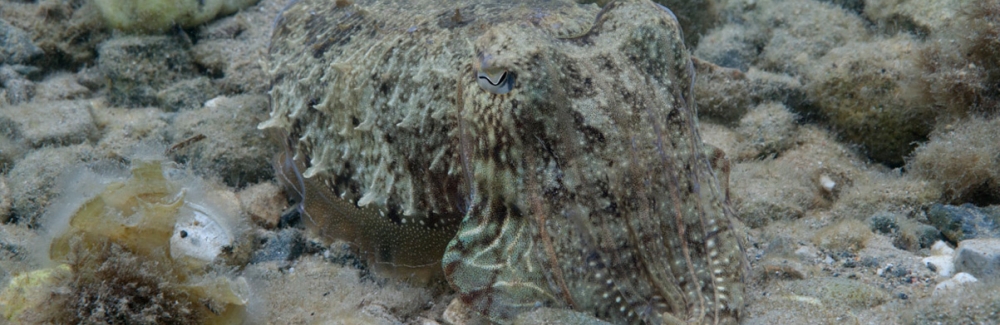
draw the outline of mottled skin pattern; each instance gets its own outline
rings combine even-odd
[[[508,322],[518,314],[540,306],[573,308],[615,323],[735,323],[742,307],[745,259],[719,182],[698,135],[691,87],[694,72],[676,21],[668,10],[644,0],[614,1],[602,9],[566,1],[379,1],[377,6],[363,1],[339,7],[328,1],[302,0],[285,10],[273,36],[269,60],[273,78],[271,119],[261,127],[282,129],[291,135],[289,159],[294,156],[312,193],[303,205],[310,220],[331,215],[345,224],[319,234],[356,240],[379,263],[418,268],[439,260],[446,278],[465,304],[496,322]],[[511,72],[517,82],[508,94],[493,94],[476,84],[477,68]]]

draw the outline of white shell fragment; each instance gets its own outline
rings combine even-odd
[[[219,213],[200,205],[187,202],[184,207],[180,217],[174,228],[174,232],[170,240],[170,252],[172,258],[188,257],[207,262],[214,260],[221,252],[224,246],[231,245],[233,241],[233,237],[225,227],[215,220]]]

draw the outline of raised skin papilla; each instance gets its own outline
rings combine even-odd
[[[285,12],[272,41],[270,60],[274,76],[272,119],[262,125],[287,130],[294,140],[291,155],[301,161],[303,179],[330,193],[303,206],[319,204],[332,208],[314,209],[313,219],[332,215],[346,223],[380,230],[366,235],[352,229],[345,234],[386,263],[397,264],[408,254],[406,243],[379,250],[377,244],[403,236],[441,250],[421,252],[420,259],[440,258],[447,280],[467,305],[497,322],[507,322],[521,313],[540,306],[573,308],[616,323],[735,323],[741,309],[745,261],[723,194],[698,135],[691,88],[693,71],[675,19],[668,11],[648,1],[616,1],[601,9],[568,2],[460,2],[443,6],[433,1],[415,1],[389,6],[369,5],[364,1],[340,9],[322,5],[321,1],[304,0]],[[445,236],[419,236],[418,231],[451,232]]]

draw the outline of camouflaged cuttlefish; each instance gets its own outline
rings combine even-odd
[[[646,0],[614,1],[602,8],[566,0],[512,1],[361,0],[357,2],[301,0],[288,7],[277,21],[268,56],[273,112],[261,127],[281,130],[289,135],[288,152],[279,158],[280,175],[301,195],[303,216],[317,237],[350,241],[375,264],[411,272],[441,272],[466,306],[501,324],[539,306],[575,309],[615,323],[736,323],[743,305],[743,284],[746,262],[721,185],[710,167],[720,156],[708,154],[698,134],[692,90],[694,72],[676,20],[668,9]]]

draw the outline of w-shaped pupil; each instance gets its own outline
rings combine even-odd
[[[514,83],[514,78],[513,73],[509,73],[508,71],[503,71],[500,75],[495,78],[489,74],[479,71],[481,72],[477,72],[477,81],[481,88],[489,92],[496,94],[505,94],[512,90]]]

